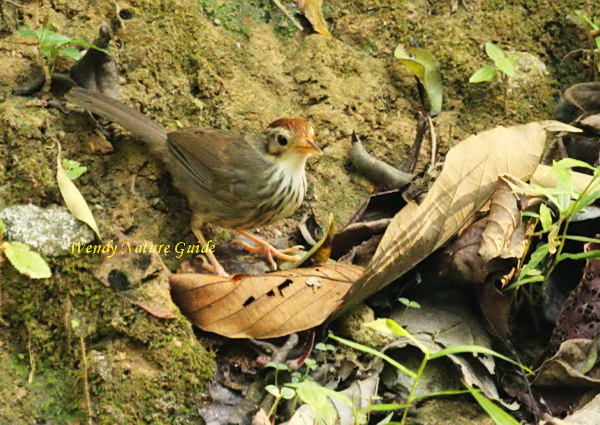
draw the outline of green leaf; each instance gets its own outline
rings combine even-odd
[[[291,388],[287,387],[283,387],[281,390],[281,397],[284,399],[289,400],[293,398],[296,394],[296,392]]]
[[[301,383],[293,384],[286,384],[287,387],[295,388],[297,394],[306,402],[303,397],[308,394],[312,397],[316,397],[331,398],[337,399],[341,401],[351,408],[353,408],[354,404],[350,398],[341,393],[331,389],[321,386],[313,381],[306,381]]]
[[[394,413],[392,413],[390,414],[376,424],[377,425],[386,425],[390,424],[391,420],[392,416],[393,418]]]
[[[590,250],[592,251],[587,251],[579,253],[563,253],[559,255],[557,261],[562,261],[566,259],[576,260],[585,259],[600,259],[600,250]]]
[[[477,83],[489,81],[495,78],[497,74],[497,67],[490,65],[486,65],[475,72],[469,79],[469,83]]]
[[[62,164],[66,174],[71,180],[75,180],[87,171],[87,167],[81,166],[78,161],[63,159]]]
[[[507,357],[488,348],[480,346],[474,345],[460,345],[456,346],[452,346],[441,350],[430,355],[430,359],[440,358],[452,354],[472,353],[483,354],[488,354],[506,361],[521,368],[531,374],[535,374],[532,370],[521,364]]]
[[[550,209],[544,204],[540,204],[540,222],[542,226],[543,230],[547,231],[552,225],[552,217]]]
[[[75,61],[79,60],[81,56],[81,52],[75,48],[68,47],[66,48],[60,48],[58,51],[60,56],[69,58]]]
[[[413,308],[418,309],[421,307],[420,304],[414,301],[410,301],[409,299],[402,297],[397,300],[404,305],[409,308]]]
[[[61,34],[56,33],[53,31],[47,29],[43,33],[43,38],[40,43],[55,45],[54,46],[58,47],[68,43],[72,40],[68,36]]]
[[[495,62],[496,67],[510,78],[514,77],[515,71],[516,73],[515,63],[517,58],[516,57],[512,57],[510,58],[505,58],[498,60],[500,61]]]
[[[409,339],[416,347],[420,349],[423,353],[427,353],[428,349],[411,334],[399,325],[398,323],[391,319],[378,319],[368,323],[363,324],[364,327],[370,328],[382,333],[391,334]]]
[[[22,27],[18,30],[18,34],[21,36],[30,36],[37,37],[37,33],[34,31],[26,27]]]
[[[1,240],[2,236],[4,233],[6,229],[6,227],[5,223],[1,220],[0,221],[0,238]]]
[[[326,424],[334,424],[338,420],[336,409],[328,402],[328,397],[338,398],[353,408],[351,400],[341,394],[329,389],[320,386],[314,382],[310,381],[307,381],[295,384],[286,384],[286,386],[294,388],[297,394],[302,401],[310,406],[313,412],[313,415],[317,423]]]
[[[290,369],[289,368],[286,364],[281,363],[279,364],[277,364],[273,362],[269,362],[264,366],[268,367],[273,368],[277,370],[282,370],[286,371]]]
[[[95,45],[84,40],[70,40],[70,44],[75,45],[81,46],[88,49],[93,49],[99,51],[100,51],[106,54],[110,54],[108,50],[101,48],[100,48]]]
[[[313,359],[309,358],[307,358],[304,363],[306,364],[308,370],[316,370],[317,366],[317,362]]]
[[[485,49],[486,53],[490,59],[491,59],[495,62],[505,58],[505,56],[504,51],[491,42],[487,42],[485,45]]]
[[[574,212],[579,212],[583,210],[591,204],[595,202],[596,200],[600,199],[600,191],[597,191],[593,193],[582,197],[577,200],[577,211]]]
[[[520,278],[515,282],[503,290],[507,291],[514,289],[523,285],[537,282],[541,282],[545,280],[545,277],[540,275],[541,276],[536,276],[524,278]]]
[[[31,248],[26,244],[18,242],[4,242],[2,245],[6,256],[14,267],[21,273],[33,279],[47,278],[51,277],[51,272],[49,266],[39,254],[31,250]]]
[[[565,238],[571,240],[587,243],[600,243],[600,239],[596,238],[591,238],[582,236],[570,235],[566,235]]]
[[[279,398],[281,395],[281,393],[278,387],[274,385],[267,385],[265,388],[265,390],[275,397]]]
[[[326,345],[325,343],[317,343],[315,346],[315,348],[316,350],[325,351],[327,350]]]
[[[358,410],[358,412],[363,413],[367,413],[373,411],[384,411],[397,410],[404,409],[411,406],[412,405],[406,404],[398,404],[394,403],[392,404],[374,404],[364,408]]]
[[[382,359],[388,362],[388,363],[412,378],[416,380],[417,374],[411,371],[401,364],[396,361],[390,357],[381,352],[370,347],[365,346],[361,344],[351,341],[345,339],[334,335],[330,335],[330,339],[331,338],[348,346],[357,350],[373,355]]]
[[[555,169],[569,169],[577,167],[586,168],[595,172],[596,168],[587,163],[573,158],[565,158],[553,163],[552,168]]]
[[[54,62],[58,56],[59,54],[58,50],[57,49],[54,45],[42,45],[41,48],[41,52],[44,57],[48,59],[49,62]]]
[[[477,391],[465,384],[470,391],[472,395],[478,403],[486,412],[496,425],[519,425],[520,423],[513,418],[507,413],[486,397]]]
[[[431,108],[430,112],[431,116],[436,116],[441,112],[443,100],[443,87],[441,73],[439,63],[431,53],[425,49],[410,47],[405,49],[402,45],[398,45],[393,55],[398,59],[414,73],[423,85],[427,94]]]
[[[429,398],[437,397],[439,396],[458,395],[468,393],[471,391],[467,390],[453,390],[451,391],[441,391],[423,394],[415,397],[413,401],[414,402],[418,400],[419,401]]]

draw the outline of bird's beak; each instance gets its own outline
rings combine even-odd
[[[304,139],[301,144],[300,144],[296,147],[297,151],[302,152],[300,153],[306,154],[323,155],[322,151],[313,141],[308,139]]]

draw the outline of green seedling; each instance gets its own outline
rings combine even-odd
[[[81,176],[81,175],[87,171],[87,167],[83,166],[77,161],[64,159],[62,163],[64,169],[69,179],[74,180]]]
[[[471,393],[488,414],[497,424],[506,425],[513,425],[518,423],[499,407],[479,392],[467,386],[465,390],[444,391],[416,396],[416,392],[419,381],[429,361],[451,355],[470,353],[490,355],[508,362],[523,369],[529,373],[534,373],[524,366],[505,356],[485,347],[473,345],[452,346],[433,352],[397,323],[390,319],[379,319],[364,326],[380,332],[406,338],[423,353],[423,359],[418,370],[414,372],[379,350],[330,334],[330,338],[359,351],[379,357],[411,378],[413,382],[407,401],[403,404],[371,404],[364,408],[360,408],[349,398],[343,394],[334,390],[323,387],[313,381],[307,381],[285,384],[295,390],[297,395],[302,401],[310,406],[316,423],[323,425],[332,425],[338,423],[337,412],[329,400],[336,399],[344,403],[350,407],[356,424],[369,424],[369,414],[374,411],[402,411],[402,420],[393,424],[405,424],[409,410],[414,404],[427,398]],[[378,424],[391,423],[392,414],[388,416]],[[378,398],[374,396],[371,401]]]
[[[33,37],[37,39],[38,43],[38,50],[41,67],[43,67],[46,79],[46,84],[49,84],[50,78],[56,67],[59,58],[66,58],[77,62],[81,57],[81,52],[74,46],[79,46],[88,49],[92,48],[108,54],[107,50],[99,48],[93,44],[83,40],[74,40],[65,35],[56,33],[48,28],[41,28],[34,31],[26,27],[23,27],[18,30],[19,35],[27,37]]]
[[[595,250],[573,254],[563,252],[566,241],[571,240],[582,242],[600,243],[600,239],[569,235],[568,231],[570,223],[575,216],[600,198],[600,168],[591,166],[587,163],[570,158],[566,158],[553,164],[551,170],[556,176],[556,187],[548,188],[532,185],[523,188],[523,193],[536,197],[543,196],[552,209],[542,202],[538,211],[525,212],[523,215],[539,220],[541,229],[532,235],[545,241],[539,244],[531,255],[528,262],[523,265],[515,282],[506,288],[510,289],[537,282],[544,284],[557,265],[563,260],[568,259],[600,258],[600,250]],[[593,177],[583,190],[577,190],[573,182],[573,174],[571,170],[574,167],[582,167],[593,171]]]
[[[5,223],[0,220],[0,253],[3,253],[13,266],[21,273],[33,279],[50,278],[51,274],[50,268],[43,258],[37,253],[31,250],[29,245],[19,242],[15,242],[1,241],[6,228]],[[0,262],[2,260],[0,256]]]
[[[508,57],[502,49],[492,43],[488,42],[485,45],[485,50],[487,55],[494,63],[485,65],[474,73],[469,80],[470,83],[478,83],[490,81],[500,74],[500,79],[503,80],[514,77],[516,71],[515,67],[516,57]]]

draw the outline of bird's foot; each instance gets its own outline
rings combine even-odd
[[[225,277],[229,277],[229,275],[215,258],[215,262],[211,262],[203,255],[199,255],[201,256],[197,256],[201,259],[202,263],[202,268],[218,276]]]
[[[237,239],[232,242],[242,245],[243,249],[249,252],[264,254],[267,258],[273,270],[277,270],[277,264],[273,258],[274,257],[290,262],[295,262],[300,260],[301,256],[289,255],[288,254],[298,251],[304,247],[300,245],[280,250],[269,243],[257,237],[246,232],[240,231],[238,229],[238,232],[249,239],[258,246],[252,245],[242,240]]]

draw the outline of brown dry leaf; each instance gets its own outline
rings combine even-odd
[[[67,175],[62,165],[61,152],[61,148],[60,143],[57,142],[58,147],[57,162],[57,173],[56,177],[60,192],[68,209],[75,218],[87,224],[95,233],[99,239],[101,239],[99,231],[94,217],[87,203],[81,193],[71,179]]]
[[[217,276],[200,274],[175,274],[170,277],[171,293],[174,301],[192,322],[204,330],[217,333],[232,338],[272,338],[318,326],[339,306],[340,300],[364,271],[363,267],[342,263],[329,263],[308,268],[277,272],[263,275],[249,276],[239,275],[225,278]]]
[[[510,127],[500,127],[471,136],[449,151],[442,171],[421,205],[411,202],[395,216],[387,230],[373,259],[362,278],[357,281],[345,297],[343,311],[363,300],[395,280],[446,242],[488,201],[495,191],[499,177],[510,174],[516,178],[526,180],[532,176],[538,165],[545,143],[547,130],[580,131],[570,126],[553,121],[545,121]]]
[[[298,0],[298,7],[301,13],[306,17],[313,27],[316,32],[328,36],[332,36],[328,29],[327,24],[322,14],[322,0]]]
[[[521,222],[521,213],[517,204],[517,197],[505,179],[501,178],[498,182],[497,189],[491,199],[490,212],[485,229],[482,234],[482,242],[478,252],[484,261],[488,261],[494,258],[499,257],[506,258],[505,255],[509,249],[514,233],[518,229]]]

